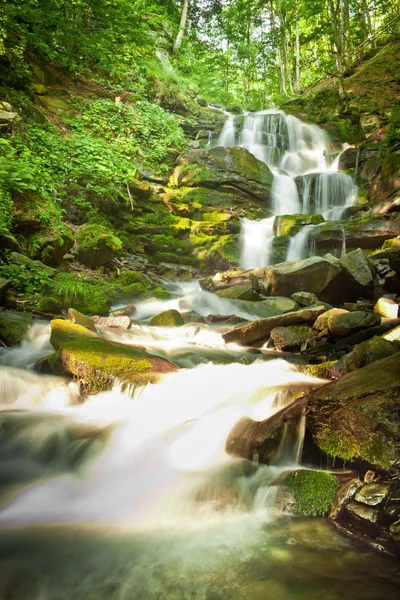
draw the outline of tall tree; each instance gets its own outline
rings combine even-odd
[[[173,49],[175,54],[177,53],[182,43],[187,25],[188,21],[189,0],[184,0],[182,8],[179,30],[174,43]]]

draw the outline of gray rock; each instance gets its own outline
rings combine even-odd
[[[6,297],[7,293],[11,286],[11,282],[3,278],[0,278],[0,302],[4,301]]]
[[[282,263],[266,270],[263,283],[265,289],[268,295],[290,296],[300,290],[312,293],[318,296],[321,295],[321,299],[325,300],[321,294],[326,287],[339,275],[341,269],[322,257],[315,256],[307,259],[288,263]]]
[[[359,284],[362,286],[368,286],[372,284],[374,277],[366,257],[360,248],[358,248],[342,257],[339,262],[342,269]]]
[[[389,493],[389,485],[382,483],[377,482],[375,483],[371,483],[364,486],[358,490],[355,496],[355,500],[366,505],[371,506],[375,506],[381,503]]]
[[[328,310],[322,314],[318,317],[314,324],[314,328],[319,331],[323,331],[328,328],[328,323],[330,318],[336,315],[348,314],[347,310],[336,308]]]
[[[110,316],[115,317],[129,316],[133,314],[136,310],[136,306],[133,305],[129,305],[122,308],[118,309],[115,310],[110,313]]]
[[[374,326],[380,324],[380,316],[366,311],[355,311],[353,312],[349,312],[345,314],[337,314],[330,317],[328,321],[328,328],[330,333],[336,338],[345,337],[359,330]]]
[[[334,503],[332,506],[331,511],[329,517],[332,520],[336,520],[344,507],[362,485],[362,481],[358,478],[354,478],[340,488],[338,492]]]
[[[67,312],[68,319],[72,322],[94,332],[96,332],[96,328],[92,319],[86,316],[80,312],[73,308],[69,308]]]
[[[301,306],[308,306],[319,303],[318,299],[316,295],[311,293],[302,291],[303,292],[296,292],[290,297]]]

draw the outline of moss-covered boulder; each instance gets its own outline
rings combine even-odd
[[[66,227],[62,227],[50,237],[44,240],[41,247],[40,256],[41,261],[45,264],[54,267],[60,264],[64,255],[71,249],[74,244],[75,239],[71,230]]]
[[[96,328],[94,323],[92,319],[86,316],[82,313],[73,308],[69,308],[67,312],[68,319],[73,323],[81,326],[92,331],[96,332]]]
[[[289,489],[294,499],[293,512],[306,516],[328,516],[340,485],[339,479],[335,476],[329,473],[323,471],[305,470],[299,470],[289,475],[285,480],[285,484]]]
[[[154,326],[163,327],[178,327],[183,326],[185,322],[178,310],[173,309],[169,309],[171,310],[164,311],[153,317],[151,321],[150,320],[150,325]]]
[[[18,344],[24,337],[28,328],[31,323],[30,316],[6,311],[0,311],[0,342],[1,342],[8,347]]]
[[[114,235],[110,229],[103,225],[92,223],[82,225],[76,236],[77,246],[77,254],[78,260],[87,266],[94,269],[107,264],[122,251],[122,243],[120,239]]]
[[[210,150],[191,150],[182,155],[171,179],[171,183],[176,186],[216,188],[229,190],[237,190],[252,199],[258,199],[268,204],[273,177],[272,173],[265,163],[258,160],[247,150],[243,148],[233,148],[217,147]]]
[[[332,457],[348,461],[363,460],[377,468],[384,470],[398,470],[400,466],[400,415],[399,411],[400,377],[400,352],[376,362],[345,375],[338,380],[330,383],[310,393],[308,397],[307,425],[320,449]]]
[[[53,320],[51,324],[51,343],[57,352],[51,361],[52,369],[58,374],[67,374],[81,381],[86,392],[94,392],[111,388],[117,380],[136,385],[144,385],[150,382],[155,382],[161,374],[176,371],[176,366],[167,360],[151,355],[141,348],[127,346],[114,342],[107,341],[94,332],[69,321]]]
[[[328,327],[329,331],[335,338],[346,337],[359,330],[379,325],[381,319],[379,314],[364,311],[354,311],[345,313],[332,315],[328,320]]]
[[[61,302],[57,299],[50,296],[45,296],[40,299],[36,306],[39,311],[53,315],[60,315],[62,311],[62,306]]]
[[[239,299],[249,301],[256,301],[260,299],[259,295],[254,290],[251,285],[233,285],[216,291],[215,294],[220,297],[224,298],[233,299]]]

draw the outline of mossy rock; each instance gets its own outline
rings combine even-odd
[[[360,459],[379,469],[390,471],[400,466],[400,416],[398,399],[400,391],[400,352],[351,372],[338,379],[310,393],[308,397],[307,426],[313,435],[314,440],[321,450],[332,457],[351,462]]]
[[[112,231],[105,226],[94,223],[82,225],[76,236],[78,248],[77,256],[79,261],[89,267],[94,269],[108,263],[122,251],[122,243],[120,239],[114,235]]]
[[[23,252],[19,243],[16,239],[7,229],[1,228],[0,231],[0,248],[3,250],[10,250],[19,253]]]
[[[83,327],[68,321],[52,320],[51,342],[57,352],[52,361],[52,368],[58,374],[66,374],[80,380],[86,392],[95,392],[111,388],[117,380],[140,386],[156,382],[161,374],[176,371],[176,366],[167,360],[154,356],[141,349],[105,340],[95,333]]]
[[[279,226],[277,232],[278,237],[292,237],[301,230],[303,226],[311,224],[318,224],[324,222],[323,216],[318,214],[312,215],[294,214],[292,215],[281,215],[279,218]]]
[[[30,323],[30,316],[23,315],[17,313],[1,311],[0,314],[0,341],[8,347],[10,347],[19,344],[24,337]]]
[[[215,294],[220,297],[224,298],[245,300],[246,301],[255,301],[260,300],[259,296],[254,290],[251,285],[233,285],[216,291]]]
[[[39,311],[53,315],[57,315],[61,314],[62,310],[62,306],[61,302],[57,299],[49,296],[43,296],[39,301],[36,306]]]
[[[150,278],[145,274],[139,271],[121,270],[117,275],[113,275],[112,279],[115,279],[116,282],[124,287],[134,284],[138,283],[142,284],[144,289],[150,289],[154,287],[154,285]]]
[[[320,364],[307,366],[304,370],[305,374],[315,377],[325,379],[331,379],[331,370],[337,362],[335,359],[331,361],[327,361]]]
[[[134,197],[138,199],[146,199],[150,197],[152,192],[150,186],[136,179],[132,179],[129,183],[129,188],[130,194]]]
[[[178,327],[184,325],[184,321],[181,315],[178,310],[173,309],[169,309],[171,310],[164,311],[153,317],[151,321],[150,320],[150,325],[154,326],[163,327]]]
[[[43,263],[49,266],[55,267],[60,264],[64,255],[71,249],[74,244],[75,239],[71,230],[66,227],[62,227],[49,238],[44,241],[41,248],[40,258]]]
[[[303,470],[299,470],[289,475],[285,480],[285,484],[289,489],[295,501],[293,511],[297,514],[307,516],[324,516],[328,515],[335,498],[340,485],[339,479],[333,475],[323,471]]]

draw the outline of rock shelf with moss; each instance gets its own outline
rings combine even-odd
[[[105,340],[97,334],[86,329],[86,328],[70,322],[57,319],[51,322],[51,342],[57,353],[51,357],[50,363],[55,373],[73,376],[81,382],[85,392],[95,392],[111,388],[116,381],[140,386],[157,381],[161,374],[176,371],[176,366],[167,360],[151,355],[141,348],[132,347]]]
[[[328,515],[330,511],[340,484],[338,478],[333,475],[322,471],[304,470],[300,470],[291,474],[286,478],[285,483],[291,492],[295,502],[293,509],[296,514],[307,516],[324,516]]]

